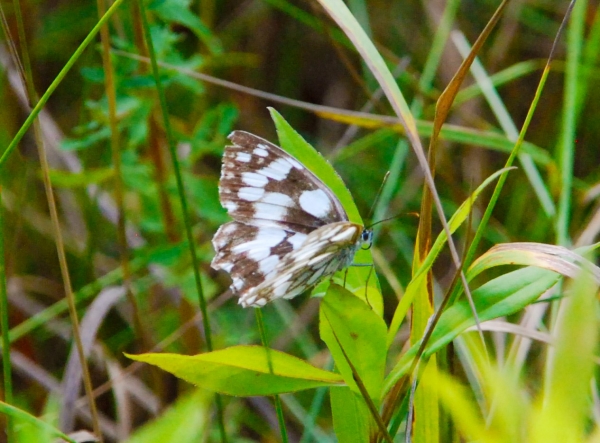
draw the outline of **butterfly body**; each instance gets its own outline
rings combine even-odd
[[[213,268],[226,270],[232,277],[231,291],[240,297],[239,302],[244,307],[250,306],[259,307],[276,298],[291,298],[303,292],[324,278],[351,265],[356,251],[363,245],[370,242],[371,232],[360,225],[350,221],[340,202],[327,186],[303,165],[280,148],[257,136],[241,131],[234,131],[229,137],[233,144],[226,147],[219,189],[220,202],[234,220],[221,226],[213,238],[213,245],[217,253],[211,264]]]

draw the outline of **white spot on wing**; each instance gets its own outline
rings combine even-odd
[[[265,192],[264,188],[244,187],[239,189],[238,193],[238,197],[243,200],[250,201],[255,201],[259,199],[263,196]]]
[[[236,210],[238,206],[235,202],[231,201],[225,201],[224,203],[223,201],[223,206],[228,212],[232,212]]]
[[[234,277],[233,280],[232,287],[237,291],[238,291],[242,288],[244,283],[243,279],[242,279],[238,277]]]
[[[245,297],[243,302],[245,306],[252,305],[255,301],[257,296],[258,295],[253,292],[251,293],[253,295],[246,297]],[[242,302],[241,299],[240,302]]]
[[[328,258],[334,253],[332,252],[327,252],[311,259],[308,263],[308,266],[312,266],[326,260]]]
[[[304,166],[300,163],[294,159],[292,158],[288,158],[290,159],[287,159],[292,165],[295,168],[299,170],[305,169],[304,168]]]
[[[273,193],[268,193],[260,200],[263,202],[281,206],[290,207],[294,205],[294,201],[288,196],[282,193],[271,192]]]
[[[259,265],[259,269],[264,275],[268,274],[275,269],[275,268],[279,262],[279,257],[276,255],[271,255],[260,261]]]
[[[257,249],[252,249],[248,250],[247,254],[248,258],[249,258],[255,261],[261,261],[269,257],[270,253],[270,249],[268,248],[255,248]]]
[[[285,179],[292,168],[292,164],[287,160],[283,158],[280,158],[270,163],[267,167],[266,167],[258,171],[260,174],[278,181]]]
[[[270,248],[275,246],[282,242],[286,236],[286,232],[283,230],[275,228],[261,228],[256,234],[254,239],[235,246],[231,250],[232,253],[237,254],[247,253],[247,257],[258,262],[265,259],[270,256]]]
[[[268,156],[268,152],[265,145],[259,144],[258,147],[253,150],[253,152],[254,154],[259,156],[264,157]]]
[[[222,236],[217,232],[213,238],[212,242],[216,250],[222,249],[228,242],[228,240],[227,236]]]
[[[236,156],[237,161],[246,163],[250,162],[251,158],[251,155],[245,152],[238,152]]]
[[[294,251],[294,257],[295,262],[299,263],[306,262],[312,257],[314,257],[315,253],[321,250],[324,246],[326,242],[321,242],[303,244],[297,251]]]
[[[243,182],[249,186],[254,187],[264,187],[268,182],[268,178],[264,175],[259,174],[254,172],[244,172],[241,177]]]
[[[273,247],[277,245],[282,242],[286,235],[286,233],[284,230],[275,228],[260,228],[257,233],[254,241],[261,243],[269,247]]]
[[[215,234],[213,238],[213,244],[217,250],[222,248],[228,243],[229,239],[233,233],[237,230],[236,223],[228,223],[221,226]]]
[[[254,204],[254,218],[260,219],[273,220],[279,221],[284,219],[287,214],[287,208],[280,206],[264,203],[258,202]]]
[[[222,269],[227,272],[230,273],[234,265],[233,263],[225,262],[220,265],[221,269]]]
[[[275,298],[283,297],[286,293],[292,282],[290,281],[284,281],[276,286],[273,291],[273,294]]]
[[[331,238],[331,241],[336,242],[340,242],[344,241],[349,240],[354,236],[356,231],[356,227],[355,226],[351,226],[351,227],[345,230]]]
[[[300,205],[304,211],[318,218],[323,218],[329,214],[332,210],[331,202],[330,199],[324,191],[320,189],[310,191],[304,191],[299,198]]]
[[[306,235],[301,233],[296,233],[296,234],[286,240],[292,245],[293,250],[294,249],[295,250],[299,249],[306,239]]]

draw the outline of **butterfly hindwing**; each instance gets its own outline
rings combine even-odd
[[[305,234],[285,230],[273,227],[258,227],[237,222],[231,222],[222,226],[213,237],[213,246],[218,252],[210,265],[215,269],[222,269],[229,273],[233,280],[232,291],[240,297],[249,289],[258,286],[273,276],[273,272],[280,260],[294,250],[299,248],[306,238]]]
[[[360,239],[363,229],[360,225],[348,222],[337,222],[326,225],[311,232],[301,246],[293,249],[279,260],[270,277],[257,286],[251,287],[240,296],[240,305],[245,306],[257,305],[261,306],[276,298],[292,298],[313,286],[324,277],[331,275],[351,264],[356,251],[361,245]]]

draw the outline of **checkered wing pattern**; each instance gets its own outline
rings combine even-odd
[[[234,220],[220,227],[213,239],[213,245],[217,253],[212,263],[212,268],[226,270],[232,277],[231,291],[240,297],[239,303],[243,306],[264,306],[268,301],[278,298],[291,298],[305,291],[320,280],[351,264],[355,253],[364,239],[362,226],[350,222],[340,202],[324,183],[298,161],[274,144],[247,132],[235,131],[229,137],[233,144],[225,148],[219,190],[220,201]]]

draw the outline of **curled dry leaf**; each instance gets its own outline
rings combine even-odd
[[[539,243],[527,242],[516,242],[496,245],[489,250],[475,261],[469,270],[469,279],[473,278],[485,270],[499,265],[513,265],[534,266],[556,272],[567,277],[574,278],[584,269],[588,270],[594,277],[595,281],[600,283],[600,268],[581,255],[564,247]]]

